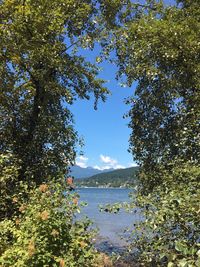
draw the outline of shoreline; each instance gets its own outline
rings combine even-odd
[[[123,254],[126,250],[128,246],[128,244],[121,244],[112,242],[112,240],[110,238],[97,235],[92,241],[96,249],[100,252],[107,253],[105,254],[112,255],[112,253]]]
[[[98,235],[94,240],[93,238],[93,243],[98,252],[101,256],[104,263],[101,267],[105,266],[116,267],[138,267],[140,266],[136,261],[131,255],[127,254],[128,250],[127,251],[128,245],[129,244],[120,246],[121,245],[114,245],[109,238],[105,238],[101,236]]]
[[[130,189],[131,190],[135,188],[123,187],[90,187],[84,186],[80,186],[75,188],[76,189]]]

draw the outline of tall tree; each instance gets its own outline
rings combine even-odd
[[[130,86],[136,81],[135,95],[127,101],[132,105],[129,113],[130,121],[129,126],[132,131],[130,138],[130,150],[135,158],[141,165],[139,178],[140,186],[135,199],[137,205],[141,207],[145,218],[135,229],[133,247],[138,249],[141,266],[200,266],[199,241],[200,230],[199,219],[200,173],[200,44],[200,9],[198,0],[177,1],[175,6],[166,6],[160,1],[148,0],[136,5],[133,1],[129,1],[129,10],[124,9],[121,18],[124,25],[116,31],[113,41],[117,57],[116,61],[119,68],[118,77],[125,78],[125,82]]]
[[[52,1],[40,0],[36,1],[28,0],[5,0],[0,2],[0,84],[1,90],[0,103],[1,129],[0,148],[2,153],[11,152],[21,161],[20,179],[33,179],[38,183],[51,173],[55,174],[65,169],[66,165],[73,163],[75,156],[75,145],[77,141],[77,134],[73,127],[73,118],[69,108],[72,103],[78,98],[88,99],[92,93],[95,97],[96,101],[100,98],[104,100],[107,90],[103,85],[103,81],[97,78],[98,68],[76,52],[81,48],[87,48],[92,49],[94,42],[100,34],[102,28],[99,24],[99,12],[97,7],[98,1],[87,0],[83,1],[73,0],[60,0]]]
[[[200,97],[199,93],[200,83],[199,68],[200,70],[200,46],[199,42],[200,36],[200,16],[199,1],[177,1],[177,6],[165,7],[161,1],[147,1],[142,5],[132,4],[132,9],[131,16],[126,17],[125,27],[120,29],[116,43],[119,71],[118,76],[126,75],[127,79],[126,81],[129,86],[135,81],[137,81],[135,96],[128,101],[132,107],[129,114],[131,121],[129,126],[132,130],[130,141],[130,150],[138,161],[142,163],[143,167],[152,168],[160,163],[167,164],[178,158],[184,161],[190,161],[195,163],[199,163],[200,155],[200,137],[199,133],[200,111]]]

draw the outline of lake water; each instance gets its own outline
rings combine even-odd
[[[140,220],[138,213],[128,213],[121,211],[117,214],[112,214],[105,212],[100,212],[98,206],[99,205],[103,205],[108,203],[112,203],[130,201],[128,195],[131,191],[130,189],[112,188],[81,188],[76,190],[80,196],[80,201],[84,201],[88,203],[88,206],[84,207],[81,212],[81,216],[84,214],[90,218],[94,222],[94,226],[99,227],[99,234],[103,239],[103,240],[108,242],[116,246],[122,246],[126,245],[125,240],[122,240],[120,236],[122,235],[125,228],[133,225],[136,221]]]

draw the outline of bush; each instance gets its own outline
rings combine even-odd
[[[5,219],[0,223],[1,240],[2,240],[0,249],[1,253],[0,266],[14,266],[18,267],[29,266],[53,266],[70,267],[77,266],[84,267],[94,266],[96,252],[91,243],[91,239],[94,233],[87,230],[90,225],[90,221],[86,220],[79,221],[75,220],[76,213],[79,212],[78,197],[76,193],[63,193],[65,187],[62,182],[61,184],[52,182],[47,184],[42,184],[38,187],[31,190],[28,194],[27,202],[18,195],[13,196],[13,205],[19,211],[19,215],[14,216],[10,219]]]
[[[15,212],[14,208],[12,204],[12,200],[14,196],[20,194],[20,182],[18,178],[18,173],[20,168],[19,165],[19,161],[16,157],[15,158],[11,152],[7,151],[8,152],[0,153],[0,216],[1,220],[12,217],[12,216]]]
[[[138,259],[143,266],[150,266],[187,267],[200,266],[200,226],[199,222],[200,210],[200,167],[187,163],[172,168],[171,170],[161,169],[159,174],[153,174],[156,176],[160,175],[162,182],[150,193],[146,195],[138,193],[137,198],[136,205],[140,207],[144,214],[144,220],[138,224],[134,233],[134,240],[131,245],[131,249],[136,247],[138,250]]]

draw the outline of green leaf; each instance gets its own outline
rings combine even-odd
[[[167,266],[168,267],[175,267],[175,264],[173,262],[169,262]]]

